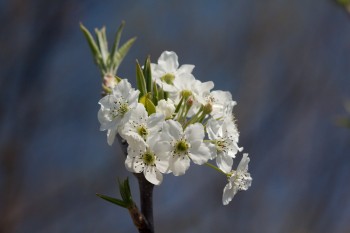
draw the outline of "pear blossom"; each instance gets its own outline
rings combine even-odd
[[[216,156],[216,162],[219,168],[225,172],[229,172],[232,168],[233,160],[238,151],[242,151],[244,148],[239,148],[238,144],[239,133],[235,124],[232,118],[227,117],[222,120],[216,120],[212,118],[208,120],[206,128],[208,135],[209,139],[212,141],[216,148],[215,152]]]
[[[166,156],[168,151],[170,150],[170,146],[168,143],[151,141],[149,144],[135,140],[129,140],[128,153],[127,157],[125,161],[125,165],[128,171],[136,173],[143,173],[146,179],[151,183],[157,185],[161,184],[163,177],[162,173],[169,173],[169,158]]]
[[[185,64],[179,67],[178,57],[176,53],[172,51],[164,51],[160,56],[158,60],[158,64],[151,63],[151,67],[152,73],[152,77],[160,87],[164,88],[164,91],[171,92],[177,92],[173,85],[174,80],[180,77],[193,77],[192,72],[195,66],[193,65]]]
[[[191,77],[180,76],[180,77],[176,79],[173,83],[176,90],[176,92],[169,96],[171,97],[176,104],[180,99],[180,98],[184,96],[186,97],[193,96],[195,101],[198,101],[202,103],[204,100],[203,96],[205,96],[209,95],[210,91],[214,86],[214,83],[211,81],[206,82],[202,83],[202,82],[194,78],[193,76]]]
[[[168,98],[167,100],[163,99],[159,101],[158,100],[158,105],[156,107],[156,112],[164,114],[166,119],[171,119],[175,111],[175,107],[174,102],[170,99]]]
[[[122,79],[112,90],[112,94],[106,96],[102,98],[98,103],[102,106],[98,112],[98,119],[101,125],[100,128],[101,131],[107,130],[107,140],[109,145],[113,144],[115,137],[120,125],[122,125],[127,121],[130,116],[130,110],[134,108],[138,105],[139,90],[136,90],[132,88],[130,83],[126,79]]]
[[[208,104],[212,106],[211,116],[216,119],[221,118],[228,116],[231,117],[233,108],[236,104],[236,102],[232,100],[232,96],[230,92],[226,91],[216,90],[209,93],[205,98],[205,103],[202,104]]]
[[[197,123],[190,125],[184,130],[179,122],[172,120],[167,120],[163,127],[162,135],[160,140],[171,145],[171,148],[168,153],[169,159],[169,168],[175,176],[183,175],[189,167],[191,159],[195,164],[202,165],[210,159],[211,155],[209,147],[203,142],[204,135],[204,129],[203,124]]]
[[[223,196],[222,200],[224,205],[226,205],[231,201],[238,191],[245,190],[246,190],[251,186],[252,180],[250,173],[248,173],[248,164],[250,160],[248,156],[249,155],[245,153],[242,158],[236,170],[231,171],[230,175],[228,179],[228,183],[225,187],[223,192]]]
[[[159,136],[163,123],[165,120],[164,114],[160,113],[155,113],[149,116],[143,104],[139,104],[135,109],[131,110],[131,113],[129,119],[121,129],[120,132],[121,136],[129,142],[131,138],[139,141],[143,141],[147,142],[154,139]]]

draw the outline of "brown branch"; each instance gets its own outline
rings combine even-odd
[[[138,179],[140,195],[141,209],[141,213],[135,203],[132,207],[128,209],[131,217],[135,226],[136,226],[140,233],[154,233],[153,214],[153,189],[154,185],[147,181],[142,173],[134,173],[135,177]],[[127,149],[128,145],[126,141],[121,138],[119,134],[116,135],[124,155],[127,156]]]

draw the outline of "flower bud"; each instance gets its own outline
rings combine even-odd
[[[206,114],[210,114],[212,112],[213,108],[211,103],[209,102],[203,106],[203,112]]]

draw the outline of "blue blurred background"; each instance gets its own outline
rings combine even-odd
[[[295,233],[328,232],[337,233],[350,232],[350,130],[336,125],[334,119],[345,114],[344,103],[350,96],[350,18],[346,11],[332,1],[307,0],[303,1],[265,0],[206,1],[202,0],[142,1],[42,0],[0,1],[0,68],[0,233],[113,232],[136,232],[127,211],[97,198],[96,192],[118,197],[116,178],[129,176],[124,167],[124,162],[117,144],[111,147],[107,145],[105,132],[100,132],[97,114],[101,88],[100,74],[94,64],[87,44],[79,28],[80,21],[89,29],[106,25],[110,40],[123,19],[127,22],[122,41],[136,35],[138,39],[119,69],[119,75],[135,83],[135,59],[142,61],[150,54],[154,63],[165,49],[178,53],[180,64],[195,64],[194,76],[203,81],[214,80],[216,89],[230,90],[238,105],[234,111],[241,134],[240,143],[251,156],[250,170],[253,177],[253,185],[248,191],[239,193],[229,205],[224,207],[221,202],[222,191],[226,182],[220,174],[205,167],[193,165],[186,175],[180,177],[166,176],[163,184],[155,189],[155,232],[238,232]],[[130,176],[135,199],[138,195],[136,180]]]

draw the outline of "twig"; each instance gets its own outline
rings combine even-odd
[[[140,233],[154,233],[153,212],[153,189],[154,185],[147,181],[142,173],[134,173],[135,177],[138,179],[140,195],[141,209],[141,214],[136,204],[133,207],[129,208],[129,212],[135,226],[136,226]],[[117,138],[122,150],[125,156],[127,156],[127,149],[128,145],[126,141],[120,137],[118,133]]]

